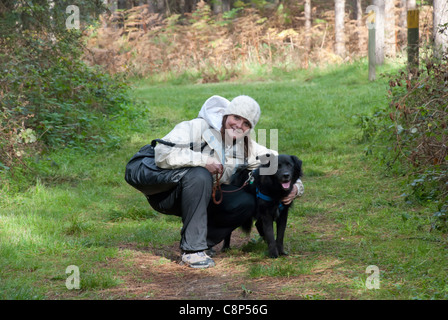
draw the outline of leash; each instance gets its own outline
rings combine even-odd
[[[220,176],[219,173],[215,173],[216,182],[215,183],[213,186],[212,193],[212,198],[214,203],[218,205],[219,204],[222,202],[223,198],[223,196],[220,184],[220,180],[223,174],[223,172]],[[216,192],[219,191],[220,195],[220,199],[218,201],[216,198]]]
[[[213,187],[212,193],[212,197],[213,201],[215,204],[219,204],[222,202],[223,198],[223,193],[231,193],[236,192],[241,190],[249,184],[251,184],[254,182],[254,178],[252,175],[252,171],[250,171],[248,175],[248,177],[241,187],[238,188],[234,190],[222,190],[220,182],[221,177],[222,179],[223,172],[220,176],[218,172],[215,174],[216,180],[216,182]],[[216,193],[219,192],[220,194],[220,200],[216,199]]]
[[[217,173],[215,174],[216,182],[213,187],[212,192],[212,199],[215,204],[220,204],[223,199],[223,193],[231,193],[239,191],[245,187],[248,183],[253,183],[254,179],[252,175],[252,171],[251,171],[248,178],[240,188],[226,191],[222,190],[220,181],[223,175],[223,171],[221,174]],[[201,144],[196,144],[192,143],[186,144],[178,144],[167,141],[160,139],[155,139],[151,141],[152,147],[155,147],[157,143],[160,143],[172,147],[185,148],[189,148],[193,150],[200,148],[201,152],[203,150],[207,143],[205,142]],[[216,199],[216,192],[220,193],[220,199]]]

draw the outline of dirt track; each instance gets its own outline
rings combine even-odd
[[[202,300],[281,299],[301,299],[313,297],[326,298],[326,293],[319,289],[319,283],[345,282],[350,280],[334,272],[332,267],[338,265],[339,261],[331,261],[326,265],[312,270],[311,274],[288,277],[270,277],[252,278],[248,276],[248,268],[255,263],[269,263],[271,259],[252,258],[250,254],[239,249],[249,240],[246,236],[237,230],[232,237],[232,248],[237,249],[226,253],[219,252],[221,244],[215,247],[219,253],[214,257],[217,266],[207,269],[193,269],[179,264],[180,256],[177,243],[165,248],[140,250],[127,245],[121,249],[132,255],[123,262],[123,268],[128,268],[130,262],[132,266],[132,272],[123,269],[124,276],[119,277],[124,281],[121,285],[104,291],[103,295],[116,299],[146,299],[169,300],[187,299]],[[307,259],[305,254],[302,259]]]

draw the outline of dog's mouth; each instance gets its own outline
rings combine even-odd
[[[286,190],[290,188],[291,181],[286,181],[288,182],[284,182],[281,184],[283,188],[284,189]]]

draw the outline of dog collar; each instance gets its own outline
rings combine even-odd
[[[257,197],[262,199],[263,200],[268,201],[272,201],[274,200],[270,197],[266,195],[261,193],[258,188],[258,186],[256,189],[256,193]]]
[[[259,198],[263,200],[271,202],[274,201],[272,198],[264,194],[259,191],[258,186],[256,189],[256,194],[257,198]],[[279,209],[282,209],[284,207],[283,203],[280,202],[279,205]]]

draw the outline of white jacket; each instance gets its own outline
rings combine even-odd
[[[224,143],[221,138],[220,130],[221,126],[222,115],[226,113],[226,109],[230,102],[225,98],[218,96],[213,96],[206,101],[199,112],[198,118],[188,121],[181,122],[170,132],[166,136],[161,139],[179,145],[185,145],[181,147],[164,145],[159,143],[155,148],[155,161],[157,166],[164,169],[176,169],[186,167],[206,166],[208,158],[212,157],[218,160],[223,166],[223,174],[220,180],[220,183],[229,184],[231,177],[239,165],[243,165],[245,161],[244,156],[244,140],[239,141],[234,144],[230,143]],[[259,144],[249,136],[249,141],[247,162],[248,170],[255,170],[261,163],[256,156],[262,156],[268,153],[278,155],[277,151],[269,149]],[[296,183],[298,190],[297,196],[301,196],[304,192],[304,188],[300,178]],[[193,150],[187,146],[191,143],[195,145]]]
[[[169,142],[187,145],[192,142],[196,145],[192,151],[189,147],[173,147],[161,144],[158,144],[155,149],[155,162],[160,168],[169,169],[175,169],[185,167],[193,167],[200,166],[205,167],[209,157],[213,157],[223,165],[224,171],[220,181],[226,184],[230,183],[230,178],[235,171],[237,166],[244,164],[244,144],[243,140],[231,145],[226,148],[222,141],[220,132],[209,125],[205,119],[197,118],[192,120],[179,123],[173,130],[161,139]],[[259,166],[260,161],[255,158],[259,155],[264,155],[268,153],[279,154],[275,151],[267,148],[257,143],[249,137],[248,155],[247,159],[248,169],[252,170]],[[201,151],[201,144],[203,147]]]

